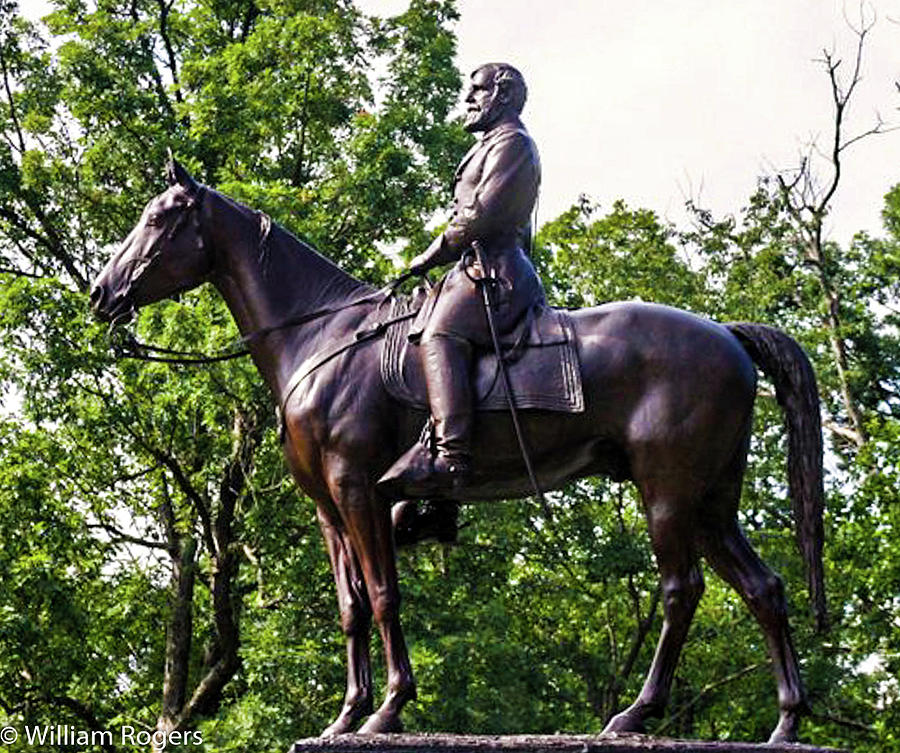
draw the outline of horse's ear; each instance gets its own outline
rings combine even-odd
[[[176,168],[176,161],[170,147],[167,147],[166,178],[168,185],[172,186],[177,183]]]
[[[174,157],[170,149],[168,149],[168,159],[166,167],[166,173],[167,181],[169,186],[180,185],[189,190],[194,191],[198,188],[197,184],[187,171]]]

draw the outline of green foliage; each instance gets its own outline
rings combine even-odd
[[[598,216],[599,208],[583,196],[577,204],[543,227],[537,237],[536,263],[543,272],[549,298],[557,305],[580,307],[616,300],[648,300],[695,310],[703,310],[704,270],[693,270],[684,249],[673,245],[674,231],[660,222],[651,210],[630,210],[623,201],[616,201],[608,215]]]
[[[891,225],[898,194],[896,188],[886,196],[886,237],[876,239],[861,234],[845,247],[826,242],[814,253],[772,180],[764,180],[739,217],[715,218],[695,207],[696,226],[681,237],[704,255],[716,295],[710,296],[710,312],[719,318],[738,318],[778,324],[799,339],[814,362],[823,403],[827,449],[826,580],[833,617],[830,635],[810,635],[806,609],[797,585],[803,580],[795,559],[777,540],[787,541],[789,509],[785,502],[782,466],[784,451],[772,406],[762,402],[745,490],[745,526],[755,535],[761,554],[785,576],[791,594],[797,643],[805,649],[806,680],[815,713],[810,725],[810,738],[853,749],[897,751],[896,722],[898,689],[890,669],[896,669],[897,584],[900,567],[893,544],[897,536],[895,467],[897,428],[896,396],[900,377],[895,311],[898,301],[894,270],[900,257],[896,225]],[[854,429],[853,413],[862,416],[863,433]]]
[[[230,660],[228,678],[180,723],[202,731],[206,750],[283,750],[296,737],[317,734],[339,709],[345,662],[331,580],[311,501],[297,494],[285,473],[270,401],[250,363],[232,363],[190,369],[112,359],[107,334],[87,313],[86,284],[162,184],[161,166],[168,146],[204,181],[269,214],[359,276],[378,281],[427,243],[433,213],[447,204],[453,170],[471,138],[447,116],[458,96],[453,1],[415,0],[396,18],[367,18],[347,0],[188,0],[171,4],[145,0],[57,0],[44,28],[25,21],[11,2],[0,5],[0,238],[0,385],[4,402],[0,436],[0,721],[100,729],[178,721],[162,700],[183,709],[219,661]],[[616,202],[606,213],[585,198],[539,231],[534,258],[554,304],[581,307],[619,298],[658,301],[724,320],[760,321],[784,328],[804,342],[819,375],[829,439],[826,568],[833,627],[827,637],[813,634],[787,500],[780,412],[763,384],[741,519],[757,551],[784,577],[815,716],[803,728],[811,741],[859,750],[900,751],[898,509],[900,187],[886,196],[884,235],[827,245],[814,265],[775,182],[764,179],[739,215],[717,218],[696,206],[693,228],[673,229],[651,211]],[[639,692],[661,622],[657,580],[639,502],[629,485],[594,479],[550,495],[551,516],[528,501],[465,508],[459,545],[400,553],[405,625],[420,688],[406,715],[410,729],[470,732],[595,732]],[[661,734],[756,740],[767,737],[777,713],[762,634],[739,599],[710,572],[706,591],[679,670],[668,714],[652,729]],[[142,339],[181,350],[221,351],[237,336],[229,315],[213,291],[203,289],[145,310],[135,328]],[[853,406],[864,419],[865,439],[850,429]],[[190,639],[180,661],[172,636]]]

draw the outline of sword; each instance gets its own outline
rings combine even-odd
[[[484,256],[483,248],[478,240],[473,240],[471,245],[482,272],[482,278],[476,281],[481,287],[486,314],[492,342],[497,358],[502,381],[505,391],[515,433],[524,462],[529,479],[536,497],[542,505],[545,516],[552,521],[553,517],[545,498],[539,486],[531,461],[526,442],[519,419],[514,395],[499,340],[493,316],[492,284],[493,280],[488,277],[488,269]]]

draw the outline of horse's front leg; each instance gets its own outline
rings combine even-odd
[[[342,628],[347,640],[347,678],[345,700],[340,714],[330,726],[322,732],[323,737],[353,732],[364,718],[373,711],[371,666],[369,649],[372,612],[359,563],[354,554],[347,534],[343,531],[341,522],[334,519],[334,511],[324,509],[320,504],[316,512],[330,558],[335,581]]]
[[[374,618],[380,632],[386,656],[387,678],[386,696],[381,706],[360,729],[360,733],[393,732],[402,731],[400,713],[407,702],[416,697],[415,684],[399,617],[400,600],[389,505],[375,497],[374,483],[357,465],[341,459],[331,461],[328,476],[329,486],[363,573]]]

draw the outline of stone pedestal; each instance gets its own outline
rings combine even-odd
[[[330,738],[311,738],[297,741],[288,753],[546,753],[838,753],[843,753],[834,749],[795,744],[768,745],[719,741],[689,741],[647,737],[642,735],[513,735],[494,736],[434,734],[348,735]]]

